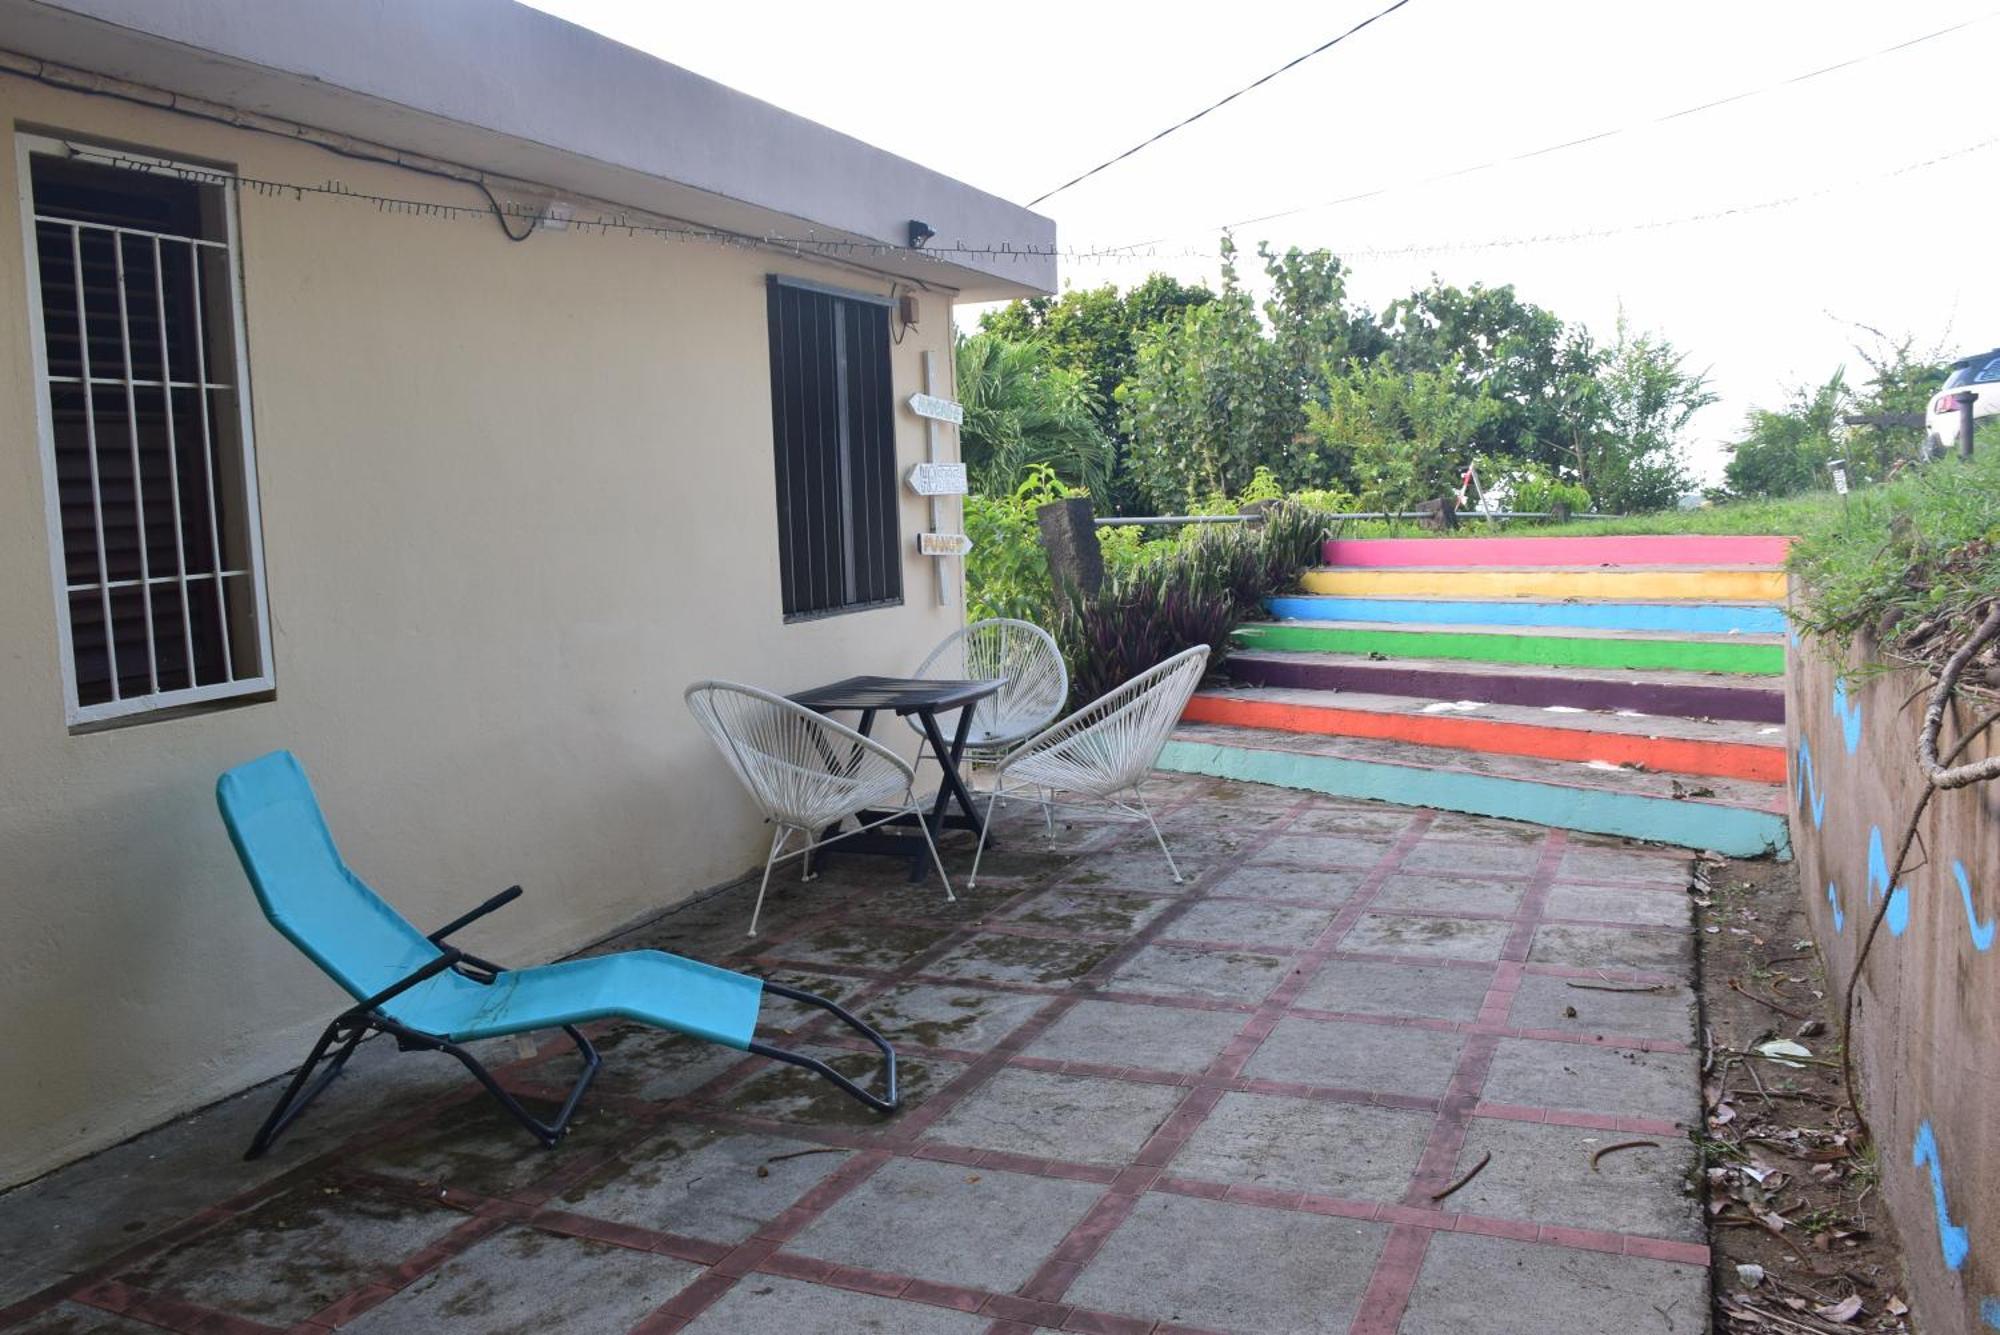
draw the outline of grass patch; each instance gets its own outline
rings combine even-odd
[[[1906,472],[1887,484],[1854,494],[1847,506],[1832,506],[1805,528],[1791,549],[1788,566],[1808,592],[1791,613],[1801,632],[1819,636],[1845,650],[1859,637],[1873,638],[1886,653],[1910,659],[1941,662],[1968,634],[1988,603],[2000,595],[2000,450],[1988,449],[1967,462],[1949,457]]]

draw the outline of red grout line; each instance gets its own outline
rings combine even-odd
[[[108,1279],[84,1287],[71,1295],[70,1301],[172,1330],[198,1331],[205,1335],[266,1335],[286,1329],[222,1312],[167,1295],[151,1292]]]
[[[1349,1335],[1394,1335],[1413,1291],[1432,1235],[1430,1230],[1399,1224],[1391,1227],[1349,1330]]]

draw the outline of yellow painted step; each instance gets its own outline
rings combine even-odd
[[[1786,574],[1783,570],[1725,569],[1572,570],[1540,568],[1443,569],[1394,568],[1337,568],[1309,571],[1302,577],[1305,590],[1312,594],[1356,597],[1493,599],[1498,598],[1566,599],[1582,598],[1637,602],[1682,601],[1783,603],[1786,592]]]

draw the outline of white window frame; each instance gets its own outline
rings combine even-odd
[[[238,190],[229,173],[207,164],[180,161],[28,133],[16,133],[17,181],[28,294],[28,312],[51,569],[67,724],[72,728],[272,692],[275,682],[265,570],[238,226]],[[243,571],[223,572],[221,535],[217,533],[212,554],[217,568],[202,577],[249,583],[248,617],[255,627],[258,673],[221,682],[131,696],[119,696],[114,654],[113,700],[80,705],[70,613],[71,588],[66,570],[52,400],[34,200],[32,158],[39,155],[69,157],[73,146],[116,157],[119,169],[160,172],[181,179],[194,172],[201,184],[220,190],[225,240],[193,243],[226,250],[234,366],[232,387],[238,415],[240,484],[248,564]],[[188,574],[147,579],[150,585],[180,584],[185,609]],[[233,654],[225,647],[224,671],[234,673]],[[148,602],[149,656],[158,653],[152,639]],[[219,474],[212,484],[218,496],[225,487]],[[213,453],[213,436],[204,430],[204,442]],[[175,515],[177,542],[181,520]],[[113,634],[107,618],[107,641]]]

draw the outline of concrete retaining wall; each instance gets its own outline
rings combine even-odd
[[[2000,785],[1939,794],[1929,806],[1904,877],[1891,889],[1886,878],[1922,783],[1915,760],[1928,679],[1909,670],[1841,681],[1844,665],[1809,642],[1793,651],[1787,682],[1793,844],[1817,937],[1839,996],[1872,917],[1888,895],[1889,911],[1860,985],[1856,1049],[1864,1103],[1878,1142],[1882,1192],[1905,1241],[1914,1312],[1927,1335],[2000,1330],[2000,949],[1996,949],[1996,919],[2000,919]],[[1968,760],[1989,755],[2000,739],[1974,742]],[[1977,704],[1959,708],[1962,723],[1983,712]]]

